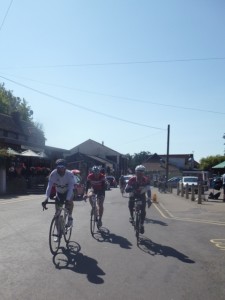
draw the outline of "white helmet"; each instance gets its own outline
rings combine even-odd
[[[136,165],[135,172],[137,171],[141,172],[145,172],[145,167],[142,165],[138,165],[137,167]]]

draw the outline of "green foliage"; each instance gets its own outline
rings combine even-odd
[[[203,158],[200,160],[200,164],[199,169],[209,171],[213,168],[212,167],[224,161],[225,161],[225,156],[217,155],[215,156],[209,156],[205,158]]]
[[[0,148],[0,157],[4,157],[8,156],[7,151],[6,149],[2,148]]]
[[[143,151],[139,153],[135,153],[134,155],[127,154],[128,160],[128,167],[134,171],[134,170],[136,166],[141,164],[145,162],[151,154],[151,153],[147,151]]]
[[[14,112],[20,112],[20,113],[22,120],[27,121],[32,121],[33,112],[25,99],[22,99],[13,95],[12,91],[6,90],[4,86],[4,84],[0,84],[0,113],[7,114],[5,115],[10,115]]]

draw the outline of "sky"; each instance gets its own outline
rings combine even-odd
[[[209,156],[224,155],[225,110],[225,0],[76,0],[1,0],[0,19],[0,82],[17,97],[24,98],[33,111],[33,120],[42,125],[46,139],[46,145],[69,150],[87,140],[91,139],[123,154],[135,154],[143,151],[160,154],[166,154],[168,149],[170,154],[193,154],[196,161]]]

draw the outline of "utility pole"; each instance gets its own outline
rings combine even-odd
[[[169,148],[170,132],[170,125],[168,125],[167,134],[167,148],[166,163],[166,187],[167,185],[168,179],[169,163]]]

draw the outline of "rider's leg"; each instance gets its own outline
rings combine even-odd
[[[134,197],[129,197],[128,206],[130,214],[130,221],[134,220],[133,219],[134,207]]]
[[[146,214],[146,199],[144,199],[142,200],[141,213],[141,224],[143,225],[145,220]]]
[[[74,204],[72,200],[68,201],[67,200],[65,206],[69,213],[69,216],[68,214],[69,218],[72,218],[72,215]]]
[[[104,210],[104,206],[103,205],[105,197],[105,193],[103,192],[99,193],[98,194],[98,200],[99,216],[99,220],[101,221],[103,214]]]

